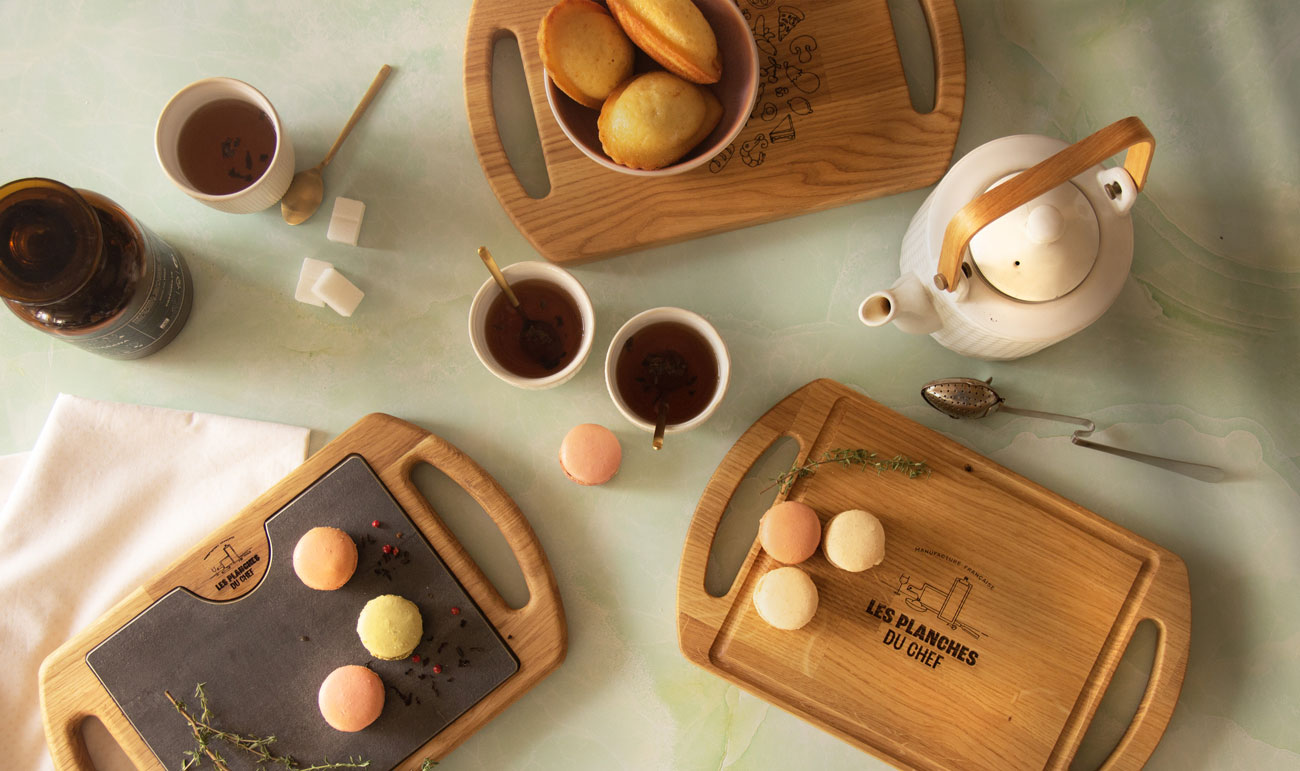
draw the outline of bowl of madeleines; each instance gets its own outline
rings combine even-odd
[[[748,23],[733,0],[561,0],[543,17],[538,34],[548,102],[560,128],[579,150],[597,163],[615,171],[634,175],[659,176],[681,173],[705,164],[734,140],[750,117],[757,94],[758,52]]]

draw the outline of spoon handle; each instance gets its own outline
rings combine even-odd
[[[1088,432],[1095,430],[1095,424],[1091,421],[1086,419],[1054,413],[1010,407],[1001,402],[997,407],[997,411],[1029,417],[1073,424],[1081,426]]]
[[[652,442],[652,449],[657,451],[661,449],[663,445],[669,406],[667,402],[660,400],[657,406],[657,420]]]
[[[329,164],[363,114],[369,106],[388,77],[392,70],[391,66],[384,64],[374,79],[360,102],[345,125],[340,134],[319,165],[323,168]]]
[[[505,294],[512,307],[518,311],[520,308],[520,302],[488,249],[484,246],[480,246],[476,251],[493,276],[496,282]]]
[[[1078,446],[1097,450],[1165,469],[1207,482],[1221,482],[1227,477],[1223,469],[1213,466],[1170,459],[1118,448],[1074,436],[1071,441]]]

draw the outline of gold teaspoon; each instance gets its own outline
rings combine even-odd
[[[669,406],[665,400],[658,403],[657,416],[657,421],[652,442],[652,449],[656,450],[660,450],[663,445]]]
[[[302,224],[318,210],[324,195],[322,171],[331,161],[377,94],[393,69],[385,63],[380,70],[334,143],[322,161],[314,167],[295,174],[290,185],[281,200],[281,209],[284,220],[291,225]]]

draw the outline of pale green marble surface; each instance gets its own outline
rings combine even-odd
[[[688,664],[677,650],[673,617],[677,565],[689,515],[710,473],[738,435],[772,403],[815,376],[838,379],[1182,556],[1190,568],[1194,619],[1191,661],[1177,711],[1151,768],[1300,768],[1300,414],[1294,395],[1300,376],[1300,152],[1300,6],[1287,0],[960,2],[970,79],[957,156],[999,135],[1033,132],[1074,140],[1125,114],[1140,115],[1160,142],[1148,187],[1136,208],[1132,277],[1114,308],[1089,330],[1036,356],[997,365],[962,359],[923,337],[861,327],[854,314],[864,294],[893,283],[902,234],[924,190],[576,268],[597,306],[596,354],[575,380],[550,393],[519,392],[494,379],[474,358],[463,330],[470,297],[486,276],[472,249],[487,242],[504,263],[537,257],[494,200],[473,153],[464,112],[461,56],[470,3],[452,0],[361,5],[341,2],[97,2],[0,0],[0,177],[49,176],[108,194],[182,251],[194,270],[197,297],[189,326],[167,350],[140,362],[114,363],[70,348],[0,315],[0,453],[29,449],[57,392],[310,425],[316,448],[367,412],[386,411],[429,427],[481,461],[524,508],[548,550],[566,603],[571,643],[565,666],[447,758],[452,769],[694,769],[875,768],[884,764]],[[227,75],[253,82],[278,106],[304,167],[321,156],[382,61],[397,73],[327,174],[328,192],[368,203],[360,249],[325,241],[326,215],[292,230],[272,211],[237,217],[207,209],[172,189],[152,155],[153,122],[169,95],[198,77]],[[710,316],[730,345],[737,377],[714,420],[657,454],[622,420],[605,393],[600,360],[618,324],[642,308],[681,305]],[[1012,403],[1089,417],[1105,428],[1102,440],[1224,465],[1234,480],[1212,487],[1070,445],[1062,428],[1009,415],[959,425],[924,407],[916,391],[925,380],[948,375],[994,376]],[[564,479],[553,457],[564,431],[585,420],[613,426],[626,446],[622,473],[606,487],[581,490]],[[351,320],[291,301],[299,264],[306,255],[332,261],[368,293]],[[521,599],[520,583],[471,508],[436,479],[426,487],[511,600]],[[1141,688],[1137,664],[1123,664],[1118,690]],[[904,2],[900,26],[920,29],[920,11]],[[1125,716],[1107,706],[1097,720],[1114,728]],[[1094,764],[1106,748],[1093,743],[1083,755]],[[924,51],[905,57],[924,70]]]

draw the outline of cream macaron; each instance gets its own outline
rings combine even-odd
[[[815,615],[819,602],[818,592],[810,576],[798,567],[786,566],[769,571],[759,578],[753,593],[753,603],[760,617],[771,626],[784,630],[797,630],[806,625]]]
[[[316,527],[307,531],[297,542],[292,557],[293,569],[303,583],[313,589],[326,591],[340,589],[354,574],[358,560],[358,552],[354,542],[344,531],[333,527]]]
[[[418,644],[422,633],[422,618],[417,606],[408,599],[395,595],[381,595],[367,602],[358,618],[357,631],[363,645],[370,654],[376,658],[387,660],[398,660],[410,656]]]
[[[827,560],[833,565],[849,572],[860,572],[880,564],[884,557],[885,537],[883,525],[877,517],[867,511],[855,509],[842,512],[831,519],[826,525],[823,540],[823,550]]]
[[[318,693],[318,706],[323,717],[331,727],[344,732],[355,732],[364,729],[376,720],[382,712],[385,699],[385,688],[378,674],[364,666],[349,665],[335,669],[323,681]]]
[[[612,431],[600,425],[588,423],[579,425],[570,430],[561,443],[559,454],[560,465],[567,477],[578,484],[586,486],[599,485],[609,481],[617,472],[621,464],[621,445]]]
[[[805,504],[795,501],[785,501],[772,506],[760,520],[758,537],[762,547],[773,559],[786,564],[799,564],[815,554],[821,538],[821,523],[815,511]]]

